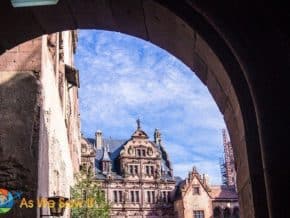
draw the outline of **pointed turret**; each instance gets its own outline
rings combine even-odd
[[[102,160],[102,170],[104,174],[110,173],[111,171],[111,165],[112,167],[111,159],[109,153],[109,147],[107,144],[105,147],[104,145],[104,150]]]
[[[161,143],[161,134],[159,130],[159,129],[156,128],[154,132],[154,141],[156,145],[160,145]]]

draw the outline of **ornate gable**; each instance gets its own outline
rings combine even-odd
[[[136,159],[143,158],[149,159],[154,158],[161,158],[161,156],[160,152],[155,144],[150,141],[148,135],[141,129],[140,122],[141,121],[137,120],[137,128],[136,130],[131,137],[131,139],[126,142],[123,148],[120,153],[120,159],[125,158],[138,158]]]

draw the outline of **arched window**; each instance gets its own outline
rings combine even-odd
[[[235,218],[239,218],[239,208],[237,207],[236,206],[233,210],[233,216],[231,217]]]
[[[230,218],[231,217],[231,213],[230,208],[226,207],[223,212],[224,216],[224,218]]]
[[[213,213],[213,217],[216,218],[222,218],[221,208],[219,207],[215,207]]]

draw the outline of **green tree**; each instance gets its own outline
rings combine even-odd
[[[76,184],[71,191],[71,199],[75,202],[74,206],[71,206],[71,212],[72,218],[105,218],[109,217],[109,212],[110,206],[107,201],[104,193],[100,188],[100,184],[95,181],[93,175],[91,171],[82,171],[75,176],[76,180]]]

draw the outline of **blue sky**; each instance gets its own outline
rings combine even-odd
[[[87,137],[93,137],[96,130],[102,130],[104,137],[111,137],[117,139],[128,139],[136,128],[136,119],[140,118],[142,127],[152,139],[155,127],[160,129],[165,147],[173,165],[174,175],[184,178],[192,168],[195,165],[201,173],[209,174],[212,185],[221,183],[219,159],[222,155],[222,142],[221,129],[225,127],[223,118],[207,89],[189,68],[176,58],[164,50],[146,41],[120,33],[94,30],[80,30],[77,52],[75,58],[75,63],[80,72],[81,85],[79,95],[80,101],[81,123],[82,133]]]

